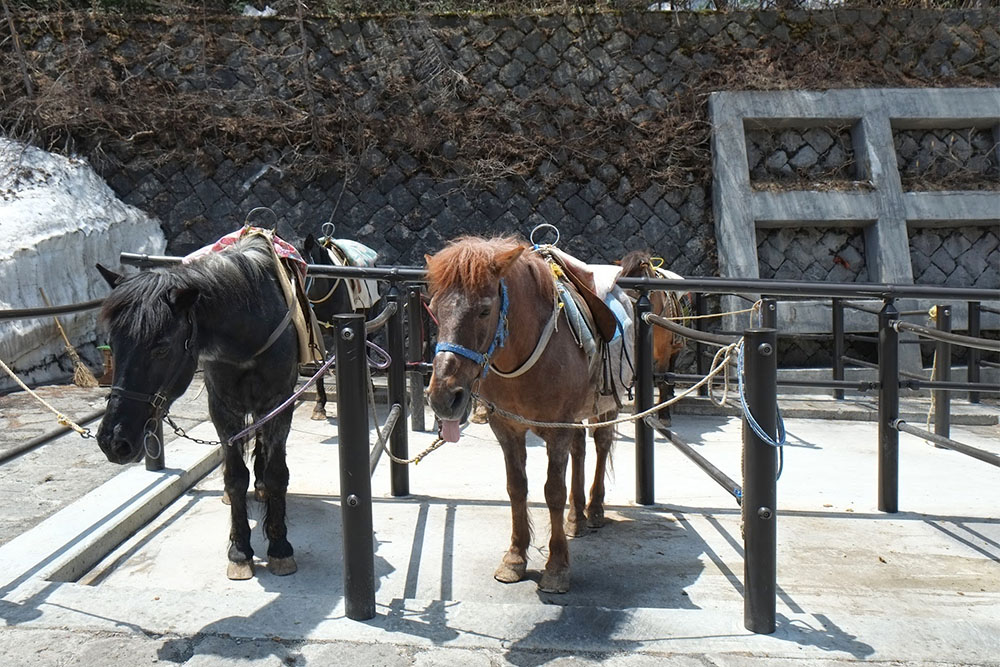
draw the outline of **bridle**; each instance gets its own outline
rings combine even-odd
[[[481,377],[485,377],[490,367],[490,359],[497,350],[503,348],[509,333],[507,317],[509,310],[509,302],[507,286],[505,279],[501,278],[499,284],[499,291],[501,302],[496,331],[488,348],[484,353],[473,350],[457,343],[447,342],[438,342],[435,347],[435,354],[442,352],[451,352],[467,358],[482,367],[482,373]]]
[[[112,385],[108,399],[114,396],[141,403],[146,403],[152,406],[154,410],[152,420],[159,421],[167,412],[167,406],[168,398],[166,393],[176,382],[184,370],[185,364],[177,364],[171,376],[160,387],[154,394],[148,394],[129,390],[117,385]],[[187,317],[190,329],[189,334],[184,343],[185,353],[192,358],[196,357],[193,342],[196,338],[197,323],[190,311]]]

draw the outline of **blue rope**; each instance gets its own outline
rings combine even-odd
[[[744,378],[744,346],[742,340],[738,348],[738,368],[737,372],[738,382],[738,390],[741,406],[745,417],[752,430],[765,444],[779,448],[786,443],[786,434],[782,418],[780,414],[780,410],[776,405],[776,424],[777,430],[776,439],[772,438],[758,423],[752,414],[746,402]]]

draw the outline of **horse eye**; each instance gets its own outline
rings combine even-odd
[[[156,359],[163,359],[167,357],[169,353],[169,349],[165,346],[154,348],[151,352],[151,356]]]
[[[491,313],[491,309],[490,307],[486,307],[481,310],[478,315],[479,318],[482,319],[488,318]]]

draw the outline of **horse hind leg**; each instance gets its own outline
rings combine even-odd
[[[325,389],[323,377],[319,377],[316,383],[316,387],[317,399],[311,416],[311,420],[318,421],[325,421],[327,418],[327,414],[325,408],[327,401],[327,397]]]
[[[598,529],[604,524],[605,518],[604,510],[605,490],[605,481],[607,474],[611,450],[613,445],[614,431],[614,426],[606,426],[595,429],[593,434],[597,455],[596,465],[593,482],[590,492],[590,499],[587,509],[587,526],[593,529]],[[597,421],[604,421],[612,419],[616,416],[615,412],[599,416]]]
[[[264,427],[260,437],[262,441],[261,452],[264,463],[262,467],[263,494],[265,503],[264,531],[268,541],[268,569],[273,575],[284,576],[297,572],[297,565],[293,556],[294,550],[287,538],[286,511],[286,499],[289,475],[286,459],[285,441],[290,427],[290,413],[283,419],[278,419]]]

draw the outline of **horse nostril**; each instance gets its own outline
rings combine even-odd
[[[459,387],[454,389],[450,406],[453,414],[458,413],[464,405],[466,401],[466,389]]]
[[[111,449],[114,454],[120,458],[126,458],[130,456],[132,451],[131,445],[127,440],[121,439],[117,439],[112,442]]]

